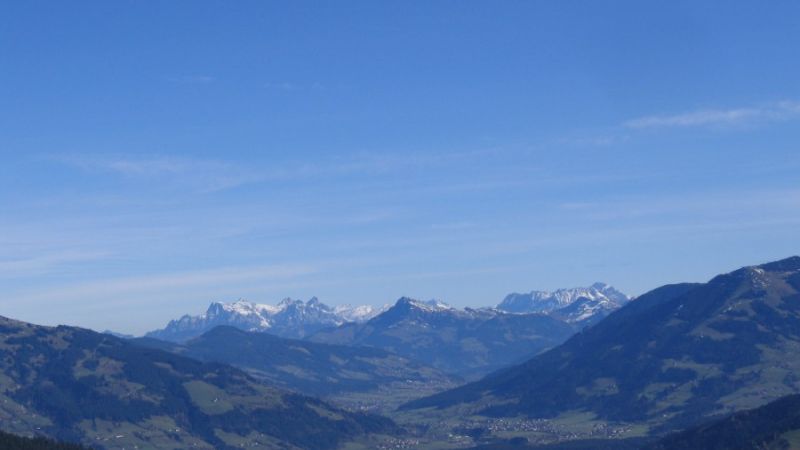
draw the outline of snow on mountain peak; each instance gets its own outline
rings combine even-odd
[[[171,321],[164,329],[151,332],[147,336],[174,341],[183,341],[199,335],[217,326],[223,325],[232,326],[248,331],[266,331],[280,336],[299,338],[325,327],[338,326],[347,322],[364,322],[386,309],[367,305],[354,307],[347,305],[332,308],[321,302],[317,297],[313,297],[306,302],[289,298],[285,298],[276,305],[260,304],[241,299],[231,303],[217,302],[211,303],[205,314],[194,316],[185,315],[179,319]]]
[[[454,309],[452,306],[442,301],[435,299],[430,299],[432,300],[424,301],[423,303],[428,306],[436,310],[447,310]]]
[[[513,313],[545,313],[559,317],[568,322],[581,322],[597,316],[604,316],[628,302],[632,299],[606,283],[596,282],[590,286],[565,289],[559,289],[555,291],[533,291],[529,293],[511,293],[496,308],[500,310]]]
[[[628,302],[631,298],[605,283],[597,282],[588,287],[509,294],[496,308],[470,309],[457,309],[440,300],[434,299],[425,301],[402,297],[395,304],[379,307],[368,305],[341,305],[330,307],[314,297],[305,302],[297,299],[285,298],[276,305],[260,304],[241,299],[230,303],[213,302],[204,314],[193,316],[186,315],[170,322],[165,328],[147,334],[148,336],[171,341],[186,341],[220,325],[232,326],[249,331],[265,331],[282,337],[303,338],[324,328],[338,326],[350,322],[365,322],[396,307],[401,314],[407,310],[472,316],[505,313],[536,313],[549,315],[567,322],[585,325],[601,318]]]
[[[455,310],[452,306],[439,300],[433,299],[425,301],[420,300],[407,297],[401,297],[396,303],[396,305],[407,305],[420,310],[432,312],[438,311]]]
[[[387,304],[378,307],[370,305],[363,305],[353,306],[348,304],[335,306],[333,311],[347,322],[364,322],[374,317],[387,310],[391,306]]]

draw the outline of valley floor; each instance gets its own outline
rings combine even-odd
[[[638,424],[612,423],[596,419],[592,413],[573,411],[552,419],[532,419],[523,417],[499,418],[471,415],[467,412],[453,412],[445,418],[440,411],[429,409],[422,410],[394,412],[388,415],[408,432],[405,437],[371,436],[345,446],[345,450],[388,449],[409,449],[432,450],[466,449],[489,445],[538,446],[592,440],[598,441],[618,442],[624,439],[642,439],[647,437],[649,429],[647,425]]]

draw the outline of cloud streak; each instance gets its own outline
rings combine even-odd
[[[674,115],[658,115],[646,116],[626,121],[623,125],[627,128],[637,129],[718,126],[738,126],[758,123],[782,121],[800,117],[800,102],[788,101],[774,103],[760,106],[744,107],[728,109],[707,109],[692,111]]]
[[[359,153],[343,158],[336,158],[309,163],[303,162],[284,161],[280,163],[255,163],[247,167],[232,162],[163,155],[142,156],[134,155],[114,155],[110,156],[90,154],[45,155],[44,160],[63,164],[94,174],[109,173],[133,179],[156,181],[178,185],[203,192],[216,192],[256,183],[311,180],[316,182],[321,178],[351,177],[357,175],[376,177],[412,168],[448,167],[454,164],[473,162],[495,152],[495,150],[479,150],[442,153],[418,152],[399,155],[389,154]]]
[[[763,189],[761,190],[738,190],[690,193],[660,197],[648,196],[632,196],[602,201],[566,203],[558,205],[562,212],[575,215],[582,221],[626,221],[638,218],[674,216],[686,216],[696,219],[702,216],[706,217],[715,215],[728,217],[733,216],[738,217],[749,216],[758,218],[765,217],[782,217],[787,216],[793,219],[800,219],[800,189]]]
[[[53,272],[57,269],[77,264],[100,260],[110,255],[105,252],[62,252],[23,258],[0,260],[0,278],[40,275]]]
[[[299,264],[286,264],[249,267],[229,267],[147,276],[126,277],[96,280],[65,286],[50,288],[23,296],[24,300],[32,302],[58,302],[93,299],[102,299],[127,298],[138,295],[155,298],[168,292],[188,288],[194,289],[212,287],[217,287],[251,281],[264,282],[298,277],[314,273],[318,270],[314,266]]]
[[[237,187],[246,184],[262,181],[265,177],[257,172],[227,162],[166,156],[137,157],[121,156],[68,155],[66,156],[53,156],[48,159],[91,172],[104,172],[116,174],[131,178],[164,179],[174,183],[185,185],[204,192],[214,192]]]

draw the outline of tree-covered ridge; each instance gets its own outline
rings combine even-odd
[[[394,426],[388,419],[344,412],[318,400],[281,391],[261,384],[240,370],[222,364],[204,363],[160,350],[143,348],[114,337],[72,327],[45,328],[3,318],[0,322],[0,347],[4,354],[0,362],[0,412],[19,418],[17,429],[8,431],[39,432],[61,440],[111,448],[126,446],[166,448],[193,446],[201,448],[231,448],[241,445],[269,446],[278,443],[301,448],[318,449],[334,448],[343,441],[364,433],[393,431]]]
[[[689,449],[726,450],[791,449],[800,447],[800,395],[792,395],[777,400],[761,407],[733,414],[729,417],[668,436],[656,444],[647,448],[647,450],[676,450]]]
[[[133,340],[136,344],[166,350],[203,361],[220,362],[244,369],[250,374],[275,386],[318,397],[346,397],[351,393],[379,394],[383,392],[398,395],[413,391],[413,398],[456,386],[460,380],[438,370],[378,348],[345,346],[282,338],[261,332],[249,332],[227,326],[221,326],[183,344],[177,344],[146,338]]]
[[[76,444],[64,443],[40,437],[32,438],[22,437],[0,431],[0,449],[7,450],[87,450],[87,448]]]

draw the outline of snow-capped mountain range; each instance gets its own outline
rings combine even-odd
[[[579,323],[596,322],[633,299],[607,284],[597,282],[588,287],[581,287],[552,291],[533,291],[529,293],[511,293],[495,308],[502,311],[514,313],[541,313],[553,316],[569,323]]]
[[[302,338],[323,328],[337,326],[350,322],[363,322],[379,314],[389,306],[377,307],[369,305],[352,306],[343,304],[332,308],[314,297],[305,302],[287,298],[276,305],[262,304],[241,300],[231,303],[213,302],[204,314],[195,316],[185,315],[179,319],[170,321],[166,327],[146,334],[149,337],[176,342],[182,342],[202,334],[217,326],[224,325],[231,326],[248,331],[268,332],[278,336],[292,338]]]
[[[169,322],[165,328],[148,333],[147,337],[176,342],[182,342],[201,335],[217,326],[226,325],[249,331],[267,332],[281,337],[302,339],[325,328],[337,327],[347,323],[363,323],[386,312],[396,313],[395,309],[390,310],[391,304],[378,307],[367,305],[352,306],[348,305],[328,306],[314,297],[305,302],[288,298],[275,305],[261,304],[241,300],[231,303],[213,302],[204,314],[192,316],[187,315]],[[571,324],[581,326],[591,325],[632,299],[605,283],[596,283],[588,287],[561,289],[553,292],[535,291],[526,294],[512,293],[494,308],[458,309],[438,300],[421,301],[403,297],[395,305],[405,305],[421,312],[432,312],[445,313],[454,317],[482,317],[488,319],[502,313],[546,315]]]

